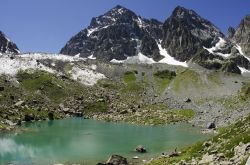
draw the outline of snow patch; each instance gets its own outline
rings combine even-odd
[[[249,62],[250,60],[250,58],[245,55],[242,50],[241,46],[237,44],[235,47],[239,52],[239,53],[247,59],[248,59]]]
[[[85,68],[81,69],[83,68],[76,67],[74,66],[71,71],[70,70],[73,79],[79,81],[84,84],[87,85],[92,85],[96,84],[99,79],[107,78],[103,75],[103,74],[95,72],[92,70]]]
[[[95,59],[97,58],[93,56],[93,54],[89,56],[88,59],[96,60]]]
[[[250,70],[244,69],[246,68],[240,67],[239,66],[237,67],[241,70],[241,74],[248,73],[250,73]]]
[[[0,74],[4,74],[14,76],[21,70],[33,69],[37,69],[49,72],[50,73],[54,73],[56,72],[52,69],[37,62],[35,58],[29,58],[15,57],[14,59],[10,59],[10,57],[4,55],[0,57]]]
[[[187,62],[182,62],[178,61],[173,57],[169,55],[166,49],[162,48],[161,44],[158,44],[158,47],[160,51],[160,54],[164,56],[164,58],[158,62],[161,63],[165,63],[171,65],[177,65],[185,67],[189,67],[188,66]]]
[[[75,56],[58,55],[54,54],[44,54],[34,53],[32,54],[15,55],[13,59],[9,57],[11,56],[5,55],[1,55],[0,58],[0,74],[2,74],[9,75],[14,77],[19,71],[24,70],[30,69],[37,70],[41,70],[54,74],[58,74],[58,75],[62,74],[62,73],[55,70],[42,64],[39,60],[44,60],[48,59],[52,60],[51,65],[51,66],[55,67],[56,65],[56,61],[73,62],[81,61],[85,61],[85,59]],[[78,80],[85,85],[94,85],[100,79],[104,78],[106,77],[102,74],[94,71],[97,67],[96,65],[92,65],[90,66],[82,66],[82,68],[77,67],[73,67],[71,71],[68,72],[72,77],[74,80]]]
[[[98,31],[109,27],[109,25],[99,28],[97,27],[98,28],[93,28],[87,29],[87,35],[88,37],[93,33],[96,31]]]
[[[156,62],[151,58],[148,57],[144,55],[140,52],[137,56],[127,57],[127,59],[123,60],[119,60],[113,59],[109,62],[116,63],[133,63],[142,64],[140,63],[151,64]]]
[[[15,56],[16,57],[22,58],[22,59],[39,60],[49,59],[52,60],[57,60],[70,62],[77,61],[82,61],[86,59],[79,57],[75,56],[71,56],[59,54],[52,54],[36,53],[30,53],[28,54],[23,54]]]
[[[232,55],[230,54],[225,54],[218,52],[214,52],[219,50],[223,49],[221,48],[225,46],[226,42],[223,38],[219,37],[219,40],[217,44],[216,42],[216,45],[214,47],[210,48],[202,47],[205,49],[208,51],[209,51],[209,53],[216,55],[223,56],[221,57],[227,58]]]
[[[188,66],[187,62],[181,62],[176,60],[171,56],[168,54],[166,50],[162,48],[160,44],[158,44],[158,46],[160,50],[160,54],[164,56],[164,58],[158,62],[154,61],[153,58],[150,58],[144,55],[140,52],[137,56],[127,57],[127,59],[123,60],[119,60],[113,59],[109,62],[113,63],[143,63],[147,64],[160,63],[165,63],[171,65],[176,65],[185,67],[189,67]]]
[[[139,17],[138,18],[136,21],[138,25],[140,28],[145,27],[143,20]]]
[[[88,33],[87,34],[88,37],[94,32],[98,30],[98,28],[90,28],[92,29],[87,29]]]

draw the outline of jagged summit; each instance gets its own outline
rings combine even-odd
[[[250,15],[248,15],[243,18],[238,26],[235,30],[235,32],[232,38],[230,39],[234,42],[241,46],[242,50],[246,55],[246,56],[250,57]]]
[[[83,57],[89,57],[94,58],[105,61],[118,60],[124,60],[129,57],[136,56],[140,53],[156,60],[160,60],[162,58],[159,52],[159,49],[157,45],[157,41],[161,39],[162,35],[162,24],[160,21],[153,19],[145,19],[140,17],[130,10],[118,5],[100,16],[92,18],[91,22],[89,27],[85,29],[80,32],[69,41],[61,51],[61,53],[71,55],[75,55],[79,53]]]
[[[195,11],[185,8],[181,6],[178,6],[173,10],[172,15],[176,17],[183,18],[188,15],[191,15],[198,16],[198,15]]]
[[[132,11],[124,7],[118,5],[113,8],[102,15],[93,18],[89,26],[81,31],[76,35],[72,37],[62,49],[60,53],[73,56],[77,54],[82,57],[99,60],[107,62],[136,62],[141,61],[144,63],[152,63],[159,62],[174,65],[179,65],[187,67],[189,63],[195,63],[208,69],[212,69],[238,73],[242,72],[242,68],[250,70],[250,60],[242,53],[241,48],[246,52],[250,51],[249,47],[250,35],[250,20],[248,15],[235,31],[232,27],[227,38],[215,25],[192,10],[179,6],[174,9],[171,16],[163,23],[155,19],[146,19],[141,17]]]
[[[0,53],[3,53],[16,54],[20,52],[15,43],[13,43],[1,30],[0,32]]]
[[[163,38],[162,46],[167,49],[167,51],[177,59],[183,61],[190,60],[196,53],[198,51],[204,47],[211,47],[218,42],[220,37],[224,39],[224,35],[217,27],[207,20],[198,15],[197,13],[192,10],[189,10],[183,7],[177,6],[172,14],[165,22],[163,26],[164,35]]]
[[[116,23],[116,24],[121,23],[132,23],[134,19],[137,19],[137,15],[135,13],[128,9],[119,5],[117,5],[117,6],[108,11],[104,14],[100,16],[92,18],[89,28],[93,28],[99,26],[105,26]]]

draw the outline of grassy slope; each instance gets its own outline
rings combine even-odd
[[[250,114],[249,116],[237,122],[236,123],[225,128],[220,129],[219,134],[212,138],[206,141],[207,142],[212,142],[210,146],[208,147],[204,146],[205,142],[199,142],[196,144],[192,146],[186,148],[182,148],[180,156],[169,158],[161,158],[153,160],[149,165],[170,165],[178,162],[182,160],[189,161],[191,161],[192,158],[201,159],[203,154],[210,153],[216,150],[218,153],[222,153],[224,154],[226,158],[231,158],[235,155],[233,149],[241,142],[245,144],[246,143],[250,142]],[[244,161],[246,160],[241,160]]]

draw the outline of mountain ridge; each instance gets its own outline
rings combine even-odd
[[[178,6],[174,9],[171,16],[163,23],[155,19],[146,19],[137,15],[132,11],[124,7],[117,5],[117,6],[97,17],[92,18],[90,25],[71,38],[59,53],[70,55],[78,55],[87,58],[95,59],[107,62],[116,62],[121,63],[126,62],[145,63],[156,63],[154,62],[167,63],[173,65],[178,64],[185,65],[184,63],[188,62],[195,63],[207,69],[220,70],[239,74],[243,72],[242,68],[246,70],[250,70],[250,61],[245,54],[245,43],[238,45],[234,41],[241,37],[241,33],[233,28],[229,29],[230,33],[227,37],[221,32],[219,28],[209,21],[203,18],[193,10]],[[247,39],[243,39],[243,42],[247,42]],[[176,62],[169,62],[170,59]],[[240,34],[238,37],[234,34]],[[239,47],[243,44],[243,48]]]
[[[0,53],[4,53],[17,54],[21,52],[19,50],[15,43],[10,40],[1,30],[0,32]]]

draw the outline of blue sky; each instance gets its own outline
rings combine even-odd
[[[92,17],[98,16],[117,5],[118,4],[130,9],[140,16],[147,18],[155,18],[161,21],[165,21],[167,17],[169,17],[174,8],[178,5],[194,10],[203,17],[211,21],[225,33],[229,26],[236,27],[244,16],[250,13],[250,0],[166,0],[1,0],[0,29],[2,31],[18,45],[19,49],[23,52],[46,52],[57,53],[65,44],[70,38],[82,29],[88,26]]]

